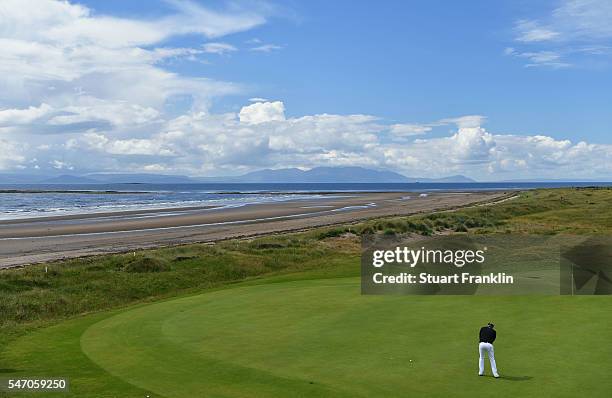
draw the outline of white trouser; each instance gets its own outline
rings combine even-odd
[[[489,358],[492,372],[495,377],[499,376],[498,375],[494,354],[494,346],[490,343],[481,342],[479,345],[479,374],[482,375],[484,374],[484,364],[485,352]]]

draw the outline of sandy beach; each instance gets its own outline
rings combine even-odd
[[[330,193],[321,195],[316,199],[304,199],[230,207],[216,207],[210,206],[59,216],[30,219],[4,220],[0,222],[0,268],[10,267],[53,260],[108,253],[125,252],[139,249],[198,242],[208,242],[230,238],[255,236],[265,234],[307,229],[320,226],[353,222],[370,218],[398,215],[404,215],[466,206],[477,203],[501,200],[511,194],[503,191],[465,193],[453,192],[432,193],[422,197],[419,193],[401,192],[379,193]]]

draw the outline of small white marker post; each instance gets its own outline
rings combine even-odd
[[[574,279],[573,270],[574,268],[572,264],[571,269],[571,294],[573,297],[574,293]]]

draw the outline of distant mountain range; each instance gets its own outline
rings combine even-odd
[[[475,181],[463,176],[453,176],[439,179],[423,178],[410,178],[395,172],[384,170],[376,170],[359,167],[317,167],[309,170],[303,170],[295,168],[283,169],[268,169],[251,172],[241,176],[230,177],[201,178],[197,180],[204,182],[229,182],[252,183],[357,183],[400,183],[423,182],[473,182]]]
[[[376,170],[359,167],[317,167],[309,170],[303,170],[295,168],[279,169],[268,169],[251,172],[240,176],[216,177],[190,177],[178,175],[144,174],[129,174],[97,173],[82,175],[61,175],[57,176],[6,174],[0,174],[0,183],[11,184],[21,183],[34,184],[91,184],[132,183],[267,183],[413,183],[417,182],[430,183],[461,183],[476,182],[472,179],[461,175],[439,178],[412,178],[387,170]]]

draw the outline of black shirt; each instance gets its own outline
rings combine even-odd
[[[488,343],[492,343],[495,341],[496,337],[496,331],[493,329],[487,326],[480,328],[479,339],[479,341],[482,342]]]

